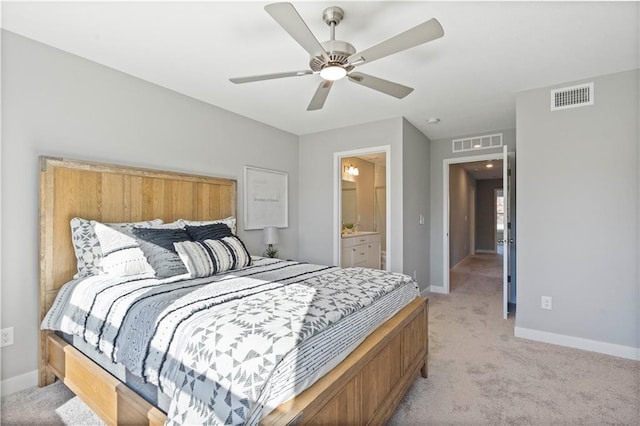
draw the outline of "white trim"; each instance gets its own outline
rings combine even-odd
[[[447,294],[443,286],[430,285],[429,290],[431,293],[446,294]]]
[[[343,157],[347,157],[384,152],[386,157],[386,245],[385,249],[386,253],[386,270],[391,272],[392,261],[391,250],[392,226],[390,210],[391,206],[391,194],[392,190],[391,173],[391,145],[385,145],[381,146],[371,147],[346,151],[334,152],[333,156],[334,168],[334,188],[333,235],[333,261],[334,265],[340,265],[341,259],[341,232],[342,228],[341,217],[341,175],[342,177],[341,162]]]
[[[495,250],[477,249],[476,250],[476,254],[480,253],[489,254],[497,254],[497,251]]]
[[[7,379],[1,381],[0,390],[1,395],[4,396],[9,395],[34,386],[37,386],[38,382],[38,371],[37,369],[30,372]]]
[[[640,361],[640,348],[637,348],[598,341],[571,336],[564,335],[537,330],[519,327],[515,327],[514,334],[516,337],[568,347],[599,353],[634,360]]]
[[[449,158],[443,159],[443,271],[443,283],[444,293],[447,294],[450,292],[450,281],[449,272],[451,268],[449,266],[449,182],[449,166],[452,164],[466,163],[471,162],[489,160],[499,160],[504,158],[500,151],[494,154],[490,154],[462,157]]]

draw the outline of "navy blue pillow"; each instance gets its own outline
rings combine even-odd
[[[209,239],[212,240],[219,240],[223,238],[233,236],[231,229],[227,225],[223,223],[215,223],[211,224],[197,226],[190,226],[188,225],[184,228],[193,241],[201,241]]]
[[[139,243],[140,247],[152,268],[155,270],[157,278],[165,278],[188,273],[187,269],[175,250],[174,243],[177,242],[190,241],[191,239],[188,233],[183,229],[134,228],[132,231]]]

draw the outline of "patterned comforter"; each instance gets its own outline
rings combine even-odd
[[[114,361],[122,364],[132,373],[158,386],[162,392],[172,397],[166,424],[255,424],[278,404],[298,393],[317,379],[312,373],[318,367],[307,365],[317,352],[340,353],[339,347],[353,348],[380,323],[390,317],[418,294],[415,282],[409,276],[370,269],[352,268],[347,269],[271,259],[257,259],[252,266],[223,275],[191,280],[172,280],[109,278],[103,275],[68,282],[61,290],[42,324],[43,329],[57,330],[78,336]],[[342,359],[323,360],[333,366]],[[401,289],[402,297],[390,293]]]

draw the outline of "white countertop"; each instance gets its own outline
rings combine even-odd
[[[379,232],[369,231],[359,231],[354,233],[348,234],[342,234],[342,238],[349,238],[362,236],[379,234]]]

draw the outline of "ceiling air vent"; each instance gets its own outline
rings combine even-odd
[[[563,88],[555,89],[551,91],[551,111],[566,109],[590,105],[593,105],[594,101],[594,82]]]
[[[503,146],[502,133],[498,134],[493,134],[457,139],[452,140],[452,152],[472,151],[475,150],[499,147]]]

